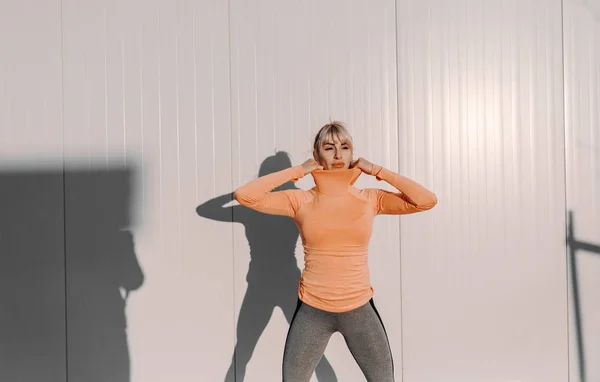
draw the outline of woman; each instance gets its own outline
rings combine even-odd
[[[372,300],[373,295],[368,266],[368,244],[371,236],[373,217],[379,214],[408,214],[430,209],[438,203],[435,194],[409,179],[361,158],[353,160],[353,146],[350,134],[341,122],[333,122],[322,127],[316,136],[313,145],[313,158],[300,165],[260,177],[237,189],[234,196],[240,204],[263,213],[292,217],[299,229],[304,249],[304,267],[298,288],[298,304],[288,332],[283,359],[283,382],[308,382],[333,333],[340,332],[344,337],[350,351],[369,382],[394,382],[393,361],[385,329]],[[395,193],[376,188],[359,189],[353,186],[362,172],[390,184],[401,192]],[[308,174],[312,175],[316,186],[309,190],[294,189],[272,192],[273,189],[290,180],[296,181]]]

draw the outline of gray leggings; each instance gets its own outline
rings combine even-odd
[[[299,301],[287,335],[283,359],[283,382],[308,382],[324,352],[330,338],[334,333],[339,331],[343,336],[351,353],[361,369],[368,382],[394,382],[393,361],[387,335],[380,317],[371,298],[368,303],[351,311],[340,313],[334,313],[321,310]]]

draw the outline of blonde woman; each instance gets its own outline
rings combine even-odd
[[[368,264],[368,247],[372,231],[373,218],[380,214],[408,214],[429,210],[438,203],[435,194],[410,179],[361,158],[354,159],[352,138],[342,122],[331,122],[320,129],[313,142],[313,157],[302,164],[260,177],[237,189],[233,195],[239,203],[262,213],[292,217],[299,229],[304,249],[304,268],[299,282],[297,306],[286,339],[282,369],[284,382],[308,382],[333,333],[341,332],[351,352],[368,382],[394,382],[393,358],[384,326],[374,304]],[[362,173],[387,182],[399,191],[393,192],[375,188],[358,189],[353,185]],[[296,189],[277,191],[271,190],[291,180],[295,181],[310,174],[316,186],[309,190]]]

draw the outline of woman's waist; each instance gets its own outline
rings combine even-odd
[[[315,256],[332,257],[340,257],[344,258],[351,257],[366,257],[368,254],[368,245],[355,245],[333,246],[313,246],[308,244],[304,244],[303,246],[305,257]]]
[[[343,283],[358,280],[368,279],[369,275],[368,258],[366,253],[347,256],[342,256],[339,254],[327,255],[310,253],[305,255],[304,267],[303,274],[305,278],[319,279],[330,282],[339,282]]]
[[[364,266],[359,268],[339,269],[329,269],[317,266],[309,266],[304,268],[299,284],[302,291],[328,300],[345,299],[351,298],[355,295],[360,296],[366,291],[371,289],[370,276],[368,267]]]

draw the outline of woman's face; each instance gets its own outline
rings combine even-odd
[[[318,158],[315,158],[323,167],[326,170],[348,169],[351,165],[353,154],[351,142],[345,137],[332,134],[332,135],[323,141],[319,149]]]

